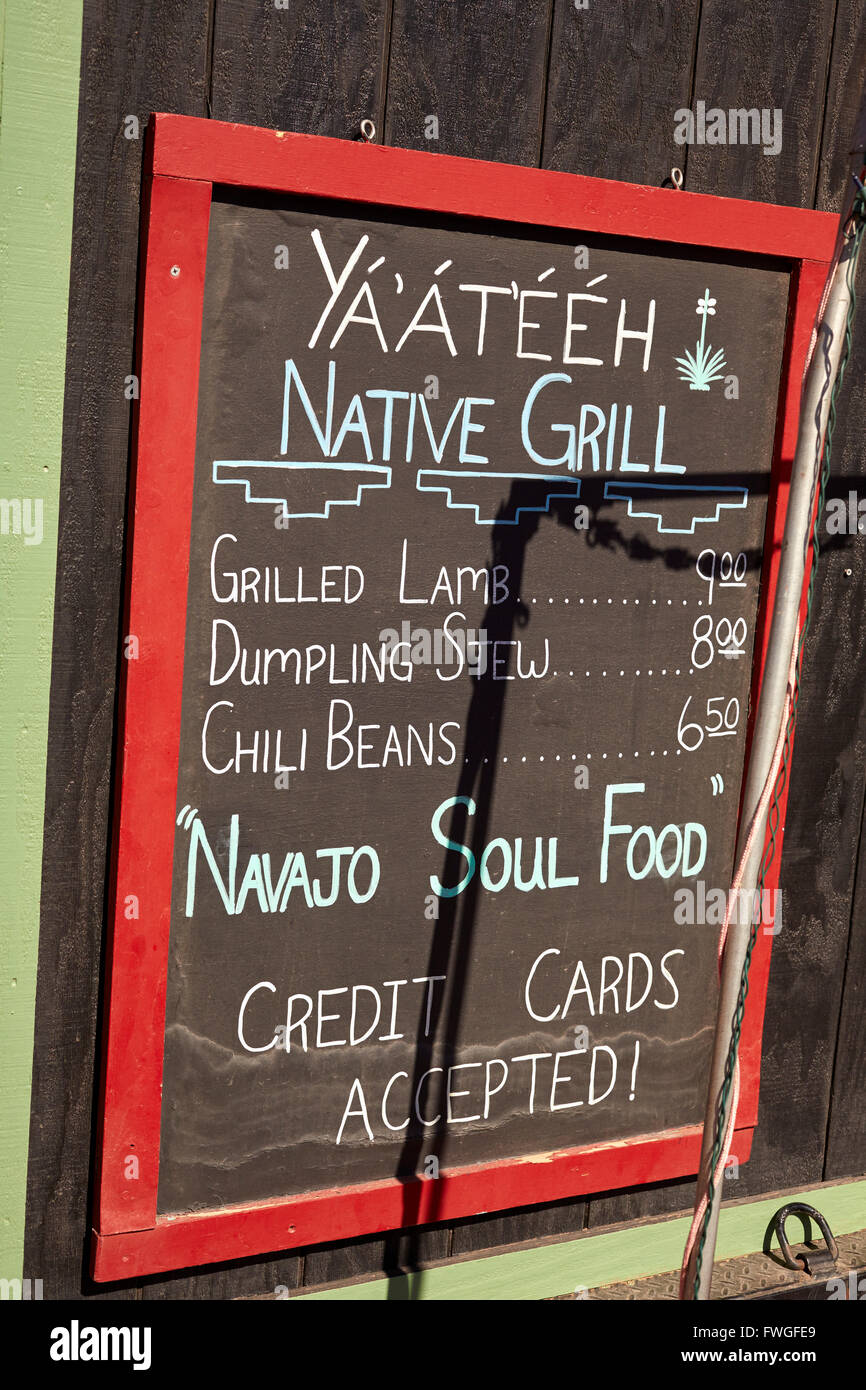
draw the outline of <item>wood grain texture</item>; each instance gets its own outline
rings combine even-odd
[[[364,0],[351,4],[333,4],[326,0],[293,0],[286,10],[260,0],[216,0],[213,39],[213,62],[209,114],[216,119],[349,139],[358,137],[362,119],[371,119],[381,131],[384,99],[387,0]]]
[[[674,143],[674,111],[689,104],[700,0],[681,0],[676,4],[647,4],[645,0],[615,0],[577,11],[572,0],[556,0],[547,92],[543,166],[588,175],[661,186],[673,166],[681,166],[683,150]]]
[[[857,853],[857,882],[853,905],[848,955],[842,994],[824,1162],[825,1180],[858,1175],[862,1172],[866,1153],[866,1031],[862,1025],[866,1006],[866,849],[862,820]],[[866,755],[866,740],[861,722],[858,741],[860,760]]]
[[[858,879],[841,1004],[823,1170],[826,1180],[861,1175],[866,1151],[866,1110],[863,1102],[866,1071],[866,1046],[864,1042],[863,1017],[866,1000],[866,912],[862,884]],[[862,872],[865,847],[861,832],[857,863],[858,877]]]
[[[458,5],[449,0],[394,0],[384,142],[414,149],[530,165],[539,163],[552,0],[462,0]],[[434,140],[424,136],[428,116],[438,120],[438,136]]]
[[[838,0],[835,21],[832,55],[820,151],[820,159],[816,205],[819,209],[837,211],[841,208],[844,187],[847,181],[848,157],[866,79],[866,2],[862,0]]]
[[[570,1201],[475,1217],[454,1227],[452,1241],[452,1255],[457,1256],[527,1240],[540,1240],[546,1237],[574,1234],[584,1230],[588,1203],[581,1198]]]
[[[757,0],[733,4],[728,0],[705,0],[702,6],[693,97],[710,108],[782,111],[782,143],[778,155],[765,155],[759,144],[684,145],[687,190],[807,207],[813,204],[836,0]]]
[[[301,1286],[302,1261],[293,1254],[280,1259],[268,1258],[251,1262],[234,1262],[205,1268],[195,1273],[183,1271],[171,1276],[156,1276],[140,1281],[138,1296],[142,1301],[193,1300],[224,1300],[261,1297],[282,1299]]]
[[[587,1229],[595,1230],[606,1225],[683,1212],[691,1209],[694,1201],[695,1181],[691,1177],[671,1183],[652,1184],[626,1192],[614,1192],[599,1194],[590,1201],[586,1221]],[[726,1198],[738,1194],[727,1191],[723,1194]]]

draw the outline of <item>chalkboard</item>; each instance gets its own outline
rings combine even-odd
[[[158,1210],[162,1215],[441,1171],[673,1130],[701,1123],[715,1007],[719,902],[730,881],[749,709],[751,666],[790,280],[786,264],[741,254],[216,188],[211,207],[204,292],[165,1030]]]

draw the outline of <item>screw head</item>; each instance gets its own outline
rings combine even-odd
[[[179,265],[175,264],[170,268],[170,273],[173,278],[176,278],[181,274]]]

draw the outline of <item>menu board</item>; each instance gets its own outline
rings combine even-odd
[[[789,280],[780,262],[648,242],[214,189],[207,246],[188,594],[165,592],[166,605],[187,601],[165,1037],[158,1209],[162,1214],[241,1203],[616,1141],[702,1123],[717,992],[717,940],[733,859]]]

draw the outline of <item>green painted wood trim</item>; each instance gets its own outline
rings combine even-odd
[[[601,1234],[433,1267],[420,1273],[374,1280],[295,1296],[313,1301],[459,1301],[540,1300],[572,1292],[578,1287],[593,1289],[617,1282],[679,1269],[691,1216],[645,1223]],[[761,1251],[768,1221],[786,1199],[778,1197],[723,1207],[715,1259],[720,1260]],[[836,1236],[866,1228],[866,1180],[801,1191],[797,1196],[821,1210]],[[800,1231],[795,1219],[788,1228],[789,1239],[799,1239]]]
[[[0,741],[0,869],[4,889],[0,949],[0,1279],[21,1279],[39,916],[45,776],[67,322],[83,0],[0,0]]]

